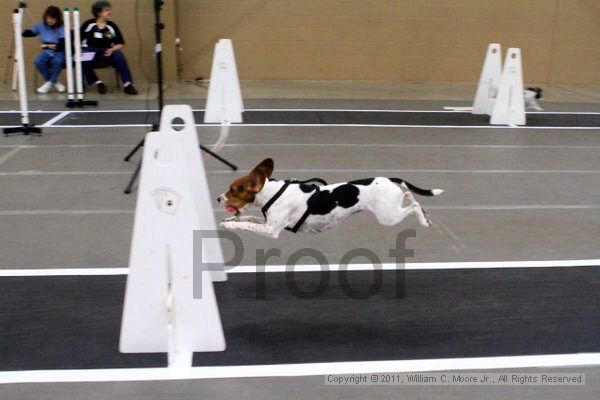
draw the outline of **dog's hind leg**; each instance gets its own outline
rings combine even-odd
[[[413,204],[406,207],[402,207],[391,212],[387,211],[388,212],[382,214],[378,213],[375,214],[377,220],[380,224],[390,226],[396,225],[403,221],[407,217],[412,214],[417,215],[419,221],[422,226],[426,227],[430,226],[426,219],[421,219],[422,213],[419,204]]]
[[[425,227],[430,227],[431,225],[427,211],[421,207],[420,203],[416,201],[413,195],[410,191],[406,190],[404,193],[402,204],[403,207],[408,207],[412,206],[415,207],[415,213],[421,225]]]
[[[429,225],[423,214],[419,204],[414,199],[411,193],[399,191],[398,196],[393,201],[377,202],[375,208],[374,206],[371,210],[380,224],[390,226],[396,225],[403,221],[407,217],[412,214],[416,215],[421,225],[428,227]]]

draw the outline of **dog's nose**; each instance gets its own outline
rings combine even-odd
[[[219,202],[220,204],[221,200],[221,196],[218,196],[217,198],[217,202]]]

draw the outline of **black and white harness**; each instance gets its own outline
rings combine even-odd
[[[261,209],[263,216],[267,218],[266,214],[269,209],[279,198],[291,184],[299,184],[318,183],[322,185],[327,185],[326,181],[320,178],[313,178],[301,181],[295,179],[285,180],[284,184],[281,188]],[[315,191],[310,197],[307,205],[307,209],[300,219],[296,223],[293,227],[286,227],[285,229],[294,233],[297,233],[300,228],[310,214],[314,204],[318,199],[318,194],[320,190],[319,186],[315,184],[312,185]]]

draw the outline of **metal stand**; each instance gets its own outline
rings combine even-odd
[[[200,149],[216,159],[226,165],[234,171],[238,170],[238,167],[219,155],[203,145],[200,145]],[[125,194],[130,194],[137,179],[139,175],[142,163],[140,162],[137,166],[129,182],[124,191]],[[137,151],[144,146],[144,139],[138,143],[134,149],[130,152],[125,160],[126,162]]]
[[[161,22],[160,15],[164,1],[162,0],[154,0],[155,21],[156,53],[156,57],[158,81],[158,98],[159,112],[158,121],[159,121],[161,116],[164,105],[163,84],[162,46],[162,31],[165,25]],[[237,170],[238,167],[224,158],[213,152],[205,146],[200,145],[201,150],[205,152],[223,163],[233,170]],[[131,177],[127,186],[124,190],[124,194],[130,194],[137,179],[141,168],[141,160]],[[124,159],[124,161],[128,162],[144,144],[144,139],[142,139],[127,155]],[[152,125],[152,131],[157,131],[160,123],[157,122]]]
[[[75,52],[74,63],[75,61],[75,71],[76,77],[74,86],[72,59],[72,46],[70,20],[70,12],[68,7],[64,9],[65,47],[67,78],[68,96],[68,100],[66,104],[66,108],[82,108],[86,106],[98,106],[98,101],[84,100],[81,53],[80,22],[80,15],[78,7],[73,7],[73,26],[74,34],[73,41]],[[77,92],[77,99],[75,99],[74,88],[75,84]]]
[[[15,9],[13,13],[13,25],[15,44],[15,52],[17,72],[18,90],[20,106],[21,126],[3,129],[4,134],[7,135],[17,133],[22,133],[26,135],[33,133],[41,135],[42,130],[30,123],[29,114],[27,92],[25,70],[24,61],[23,42],[21,33],[22,31],[22,22],[23,8],[25,8],[25,3],[20,3],[19,9]]]

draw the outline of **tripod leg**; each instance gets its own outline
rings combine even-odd
[[[142,139],[136,146],[133,150],[131,150],[129,154],[124,158],[124,161],[129,161],[134,154],[144,145],[144,139]]]
[[[206,147],[202,145],[200,145],[201,150],[202,150],[223,163],[235,171],[239,168],[238,167],[227,160],[216,153],[212,152],[211,150]]]
[[[141,169],[142,162],[140,160],[140,162],[136,168],[127,186],[124,191],[125,194],[130,194],[136,181]]]

